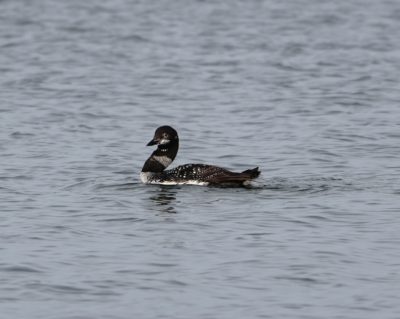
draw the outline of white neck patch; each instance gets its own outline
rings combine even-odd
[[[153,156],[153,160],[154,159],[163,165],[165,168],[169,166],[172,162],[172,161],[169,157],[165,156]]]

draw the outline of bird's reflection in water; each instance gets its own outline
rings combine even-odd
[[[156,191],[150,198],[151,201],[154,205],[157,210],[163,213],[168,213],[173,214],[177,213],[175,207],[177,188],[169,186],[160,186]]]

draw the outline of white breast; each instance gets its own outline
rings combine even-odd
[[[209,184],[208,182],[204,182],[193,180],[188,180],[186,181],[171,181],[155,182],[153,183],[164,185],[196,185],[205,186]]]
[[[140,174],[140,178],[142,182],[143,183],[147,184],[152,182],[152,178],[153,174],[152,172],[141,172]]]

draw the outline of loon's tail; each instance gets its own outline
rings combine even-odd
[[[261,171],[260,172],[259,167],[257,167],[255,168],[246,170],[239,174],[243,175],[247,175],[248,177],[248,179],[254,179],[258,177],[260,175]]]
[[[218,168],[218,172],[212,175],[209,179],[210,184],[219,185],[223,184],[232,185],[243,185],[253,179],[257,178],[260,174],[259,168],[257,167],[253,169],[249,169],[239,173],[229,171],[224,169]]]

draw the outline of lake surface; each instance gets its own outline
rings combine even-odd
[[[180,318],[400,318],[400,80],[400,1],[182,1],[99,1],[1,0],[0,7],[0,318],[26,319],[139,318],[143,319]],[[173,166],[192,162],[214,164],[238,171],[258,166],[263,173],[253,188],[216,188],[189,186],[172,187],[140,184],[139,171],[153,149],[145,146],[159,125],[171,125],[179,131],[181,147]]]

